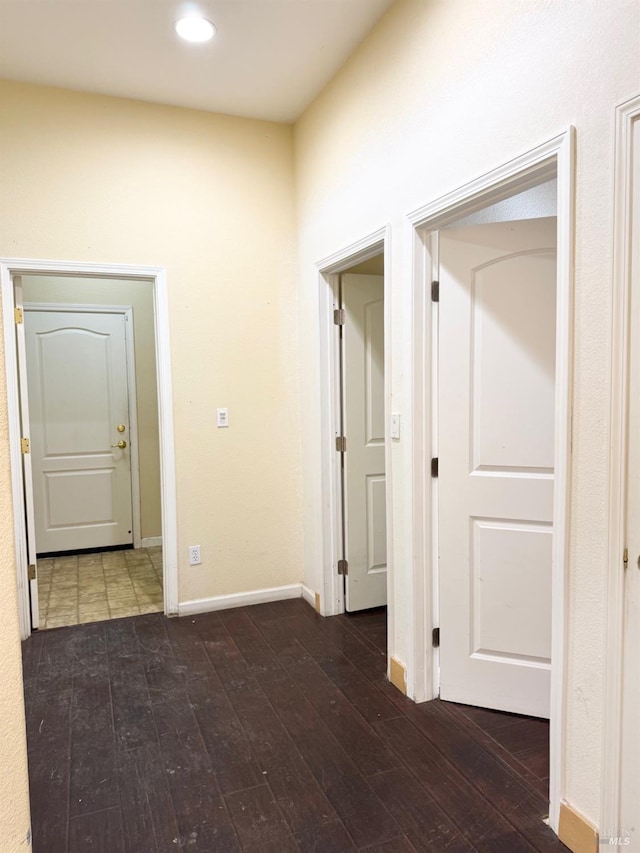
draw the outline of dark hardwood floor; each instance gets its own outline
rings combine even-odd
[[[159,853],[182,850],[204,853],[243,850],[284,853],[289,851],[399,853],[406,851],[482,851],[488,853],[567,850],[544,824],[548,770],[548,725],[541,721],[440,702],[413,705],[385,680],[385,611],[322,619],[300,599],[172,620],[154,614],[36,633],[23,645],[34,853]]]

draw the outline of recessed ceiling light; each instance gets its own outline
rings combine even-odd
[[[208,41],[215,35],[215,26],[208,20],[202,17],[192,16],[188,16],[179,19],[175,25],[175,29],[178,35],[186,41],[199,43]]]

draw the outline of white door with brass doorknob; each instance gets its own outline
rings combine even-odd
[[[124,313],[57,310],[25,305],[24,317],[28,384],[30,447],[32,458],[36,543],[38,554],[133,544],[128,372],[125,324],[127,320]]]

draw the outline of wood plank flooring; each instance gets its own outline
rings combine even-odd
[[[482,851],[488,853],[567,850],[541,820],[547,811],[548,725],[542,721],[439,702],[414,705],[385,680],[385,611],[322,619],[301,599],[170,620],[155,614],[39,632],[23,643],[34,853],[162,853],[179,850],[207,853],[230,851],[408,853],[412,851]]]

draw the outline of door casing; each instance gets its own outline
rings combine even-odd
[[[323,577],[319,595],[319,612],[325,616],[336,615],[345,612],[343,580],[337,573],[337,562],[342,552],[342,498],[340,464],[340,454],[335,451],[335,437],[339,435],[340,419],[340,363],[339,342],[332,313],[340,306],[339,291],[339,274],[358,264],[384,252],[385,400],[385,425],[389,424],[391,406],[390,391],[390,227],[388,224],[316,263],[319,275],[321,434],[322,530]],[[389,487],[386,491],[387,569],[388,636],[393,636],[392,531],[392,511]],[[385,469],[390,471],[390,442],[387,429],[385,435]]]
[[[632,281],[632,260],[640,251],[637,223],[638,211],[633,208],[634,193],[640,185],[640,166],[634,156],[634,148],[640,129],[640,93],[617,106],[615,113],[615,155],[613,245],[613,314],[611,332],[611,388],[609,438],[610,446],[609,469],[609,541],[608,545],[604,672],[604,718],[602,752],[601,809],[600,825],[609,833],[622,834],[620,807],[622,752],[624,748],[622,728],[625,654],[625,574],[624,553],[629,543],[628,520],[628,472],[630,394],[637,388],[640,377],[631,364],[630,312],[632,291],[639,284]],[[629,553],[627,573],[636,571],[636,553]]]
[[[19,404],[18,368],[14,326],[14,276],[37,274],[60,276],[78,276],[104,278],[131,278],[150,282],[153,288],[158,397],[162,519],[164,613],[169,616],[178,614],[178,573],[176,487],[172,390],[170,355],[167,281],[165,268],[124,265],[77,263],[58,261],[4,258],[0,260],[0,283],[2,296],[3,324],[8,410],[8,418],[19,614],[21,639],[26,639],[31,633],[29,597],[26,524],[23,510],[24,494],[20,443],[21,427]]]
[[[561,800],[564,794],[563,744],[565,716],[566,626],[568,614],[567,583],[570,495],[573,282],[573,247],[575,131],[572,127],[511,161],[462,186],[409,214],[407,229],[407,253],[412,261],[412,308],[413,418],[412,422],[413,496],[413,613],[407,668],[407,693],[419,702],[438,697],[438,653],[431,643],[432,630],[438,626],[437,480],[430,477],[423,460],[437,456],[437,311],[432,311],[431,283],[438,278],[438,229],[471,213],[556,177],[558,181],[558,244],[554,515],[553,526],[551,707],[550,734],[550,825],[557,833]]]

